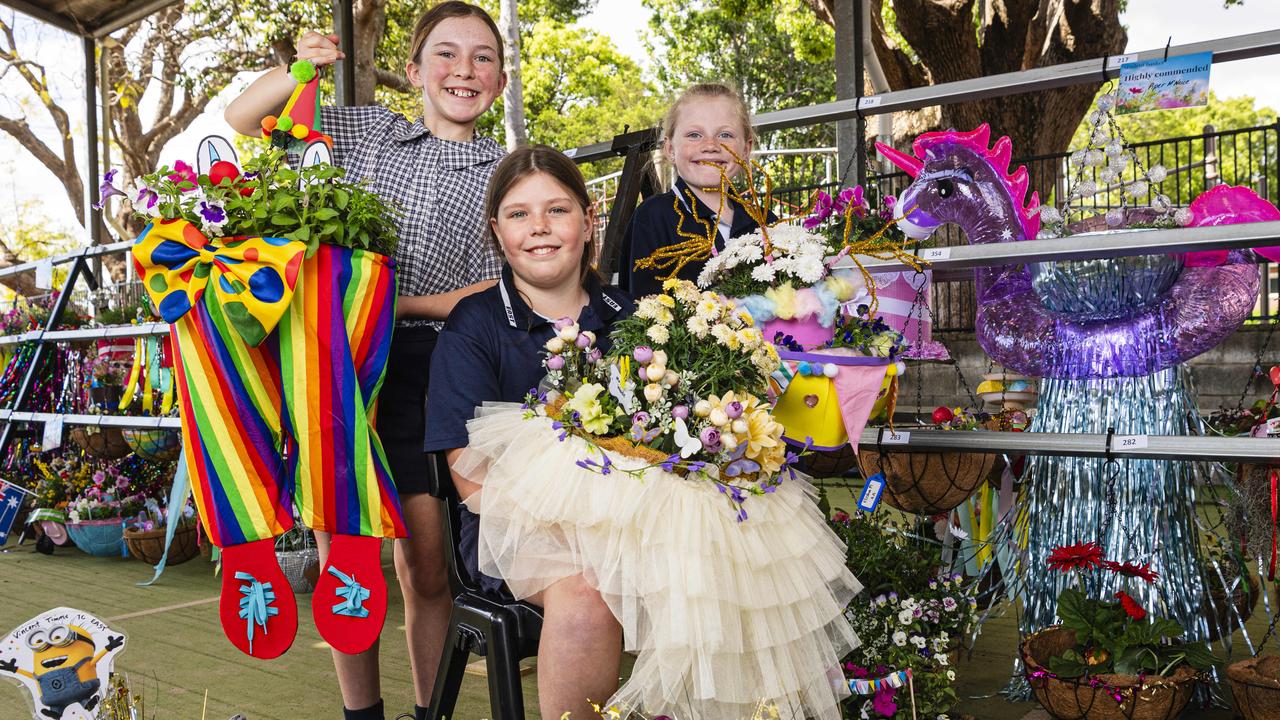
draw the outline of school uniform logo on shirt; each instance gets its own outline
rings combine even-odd
[[[622,310],[622,306],[616,301],[606,292],[601,292],[601,296],[604,303],[610,307],[615,312],[619,312]]]
[[[513,328],[518,327],[515,318],[514,313],[508,292],[506,286],[505,279],[502,279],[498,284],[508,323]]]

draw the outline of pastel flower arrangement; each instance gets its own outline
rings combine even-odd
[[[766,397],[768,377],[780,366],[776,349],[753,324],[751,316],[714,292],[701,292],[689,281],[668,280],[663,293],[642,298],[634,315],[616,324],[611,335],[612,349],[606,356],[596,345],[597,337],[566,318],[555,322],[556,335],[546,343],[545,382],[526,398],[526,417],[544,413],[553,416],[562,441],[571,434],[585,439],[593,448],[592,455],[577,462],[580,467],[603,474],[624,472],[638,476],[652,467],[712,482],[730,500],[740,521],[748,517],[743,504],[748,497],[772,493],[798,457],[782,443],[782,426],[773,420]],[[642,467],[623,471],[610,456],[610,451],[649,461]]]
[[[165,498],[167,479],[172,477],[173,463],[150,463],[134,456],[129,456],[116,463],[106,465],[91,473],[88,482],[75,493],[67,508],[70,520],[74,522],[121,517],[131,526],[137,528],[145,527],[150,519],[154,530],[154,519],[164,517],[159,505]]]
[[[865,294],[865,283],[855,270],[847,269],[831,271],[827,258],[833,253],[826,238],[794,225],[778,225],[758,232],[727,240],[724,250],[707,261],[698,279],[699,287],[712,288],[733,298],[738,305],[747,309],[759,324],[778,318],[783,320],[817,318],[820,324],[830,327],[839,308]]]

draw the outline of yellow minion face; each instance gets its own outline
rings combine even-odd
[[[74,625],[57,624],[47,628],[38,629],[26,638],[26,643],[33,653],[33,673],[37,678],[46,673],[65,667],[76,667],[81,680],[88,680],[96,677],[96,671],[92,662],[81,662],[93,659],[96,647],[89,632]]]

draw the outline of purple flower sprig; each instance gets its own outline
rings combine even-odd
[[[607,454],[602,453],[603,463],[598,463],[589,458],[575,461],[575,464],[584,469],[596,472],[602,475],[608,475],[612,472],[614,465]]]

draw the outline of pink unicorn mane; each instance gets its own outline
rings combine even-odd
[[[1025,201],[1029,183],[1029,176],[1025,166],[1020,166],[1011,174],[1008,169],[1012,154],[1012,143],[1006,135],[1001,137],[989,148],[990,126],[985,123],[970,132],[952,130],[929,132],[918,137],[913,144],[914,157],[879,143],[876,148],[895,164],[914,178],[919,173],[930,154],[937,154],[937,150],[949,145],[958,145],[972,151],[992,167],[1009,193],[1013,204],[1017,208],[1020,223],[1025,233],[1025,239],[1034,239],[1038,233],[1040,225],[1039,213],[1040,205],[1037,191],[1032,193],[1029,202]]]

